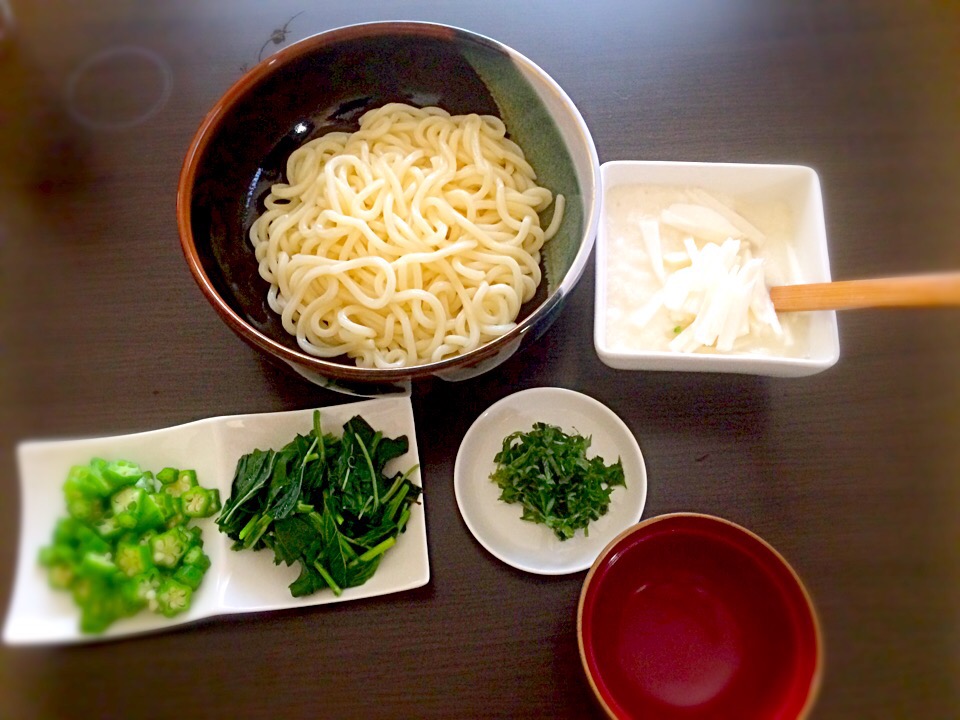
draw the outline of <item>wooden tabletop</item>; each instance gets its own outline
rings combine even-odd
[[[944,2],[771,3],[765,0],[615,2],[328,2],[227,0],[0,0],[0,429],[0,611],[9,604],[20,516],[14,447],[23,438],[107,435],[154,429],[215,415],[300,409],[345,401],[273,365],[233,335],[202,297],[180,252],[174,213],[175,189],[183,154],[204,113],[245,69],[289,42],[339,25],[382,19],[429,20],[463,27],[507,43],[550,72],[576,102],[593,133],[601,161],[624,159],[791,163],[814,167],[822,184],[833,277],[849,279],[960,268],[960,5]],[[715,514],[748,527],[780,550],[806,582],[822,622],[826,662],[817,718],[947,718],[960,712],[960,310],[861,310],[840,313],[841,360],[832,370],[804,379],[614,371],[601,364],[592,346],[594,276],[591,265],[553,328],[533,347],[487,375],[458,384],[430,382],[414,386],[413,399],[425,492],[431,580],[420,590],[305,610],[216,619],[146,637],[81,647],[0,648],[0,715],[7,718],[311,718],[592,717],[600,715],[580,669],[574,615],[585,572],[551,578],[517,571],[495,559],[475,541],[458,513],[452,484],[455,454],[467,428],[487,406],[512,392],[534,386],[564,386],[592,395],[623,417],[642,447],[650,480],[644,517],[684,510]]]

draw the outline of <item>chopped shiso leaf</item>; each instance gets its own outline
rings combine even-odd
[[[230,495],[216,521],[221,531],[234,540],[233,550],[270,548],[276,564],[300,565],[300,576],[288,587],[295,598],[328,588],[337,596],[346,588],[362,585],[374,574],[383,556],[396,542],[410,518],[410,505],[415,504],[422,490],[409,479],[416,467],[388,477],[383,470],[390,461],[405,454],[410,446],[406,436],[390,438],[373,429],[359,414],[344,424],[341,437],[323,433],[319,411],[314,412],[311,432],[297,436],[281,449],[255,450],[239,458]]]
[[[546,525],[562,541],[572,538],[580,528],[589,535],[588,525],[607,513],[614,487],[627,486],[621,460],[607,466],[601,457],[586,457],[592,438],[576,434],[568,434],[558,427],[537,421],[529,432],[518,431],[507,436],[495,458],[496,467],[490,478],[501,488],[500,501],[522,504],[521,519]]]
[[[216,492],[196,486],[196,474],[192,469],[183,472],[208,502],[188,517],[180,512],[180,499],[161,491],[154,483],[154,476],[129,460],[106,461],[95,457],[88,465],[78,465],[71,468],[63,487],[69,517],[60,518],[55,527],[51,544],[41,548],[38,559],[54,589],[70,591],[81,612],[80,629],[86,633],[101,633],[118,619],[134,615],[146,608],[170,618],[189,609],[192,592],[199,587],[211,560],[204,554],[200,527],[187,527],[191,519],[212,516],[219,507]]]

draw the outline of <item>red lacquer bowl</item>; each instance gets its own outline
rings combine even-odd
[[[731,522],[705,515],[681,513],[651,518],[625,531],[605,548],[586,576],[578,608],[578,640],[585,673],[600,704],[613,718],[683,718],[790,719],[807,716],[816,698],[822,671],[822,644],[818,620],[803,583],[781,555],[758,536]]]

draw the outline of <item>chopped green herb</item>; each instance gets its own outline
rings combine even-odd
[[[360,415],[354,417],[345,424],[340,438],[323,432],[318,411],[314,413],[311,432],[297,436],[280,450],[256,450],[239,458],[230,496],[216,521],[221,531],[234,540],[233,550],[271,548],[276,564],[300,564],[300,576],[288,587],[294,597],[305,596],[327,587],[339,596],[345,588],[361,585],[373,575],[384,553],[393,545],[409,519],[409,508],[422,492],[409,478],[414,469],[388,476],[383,473],[388,462],[405,454],[410,444],[405,436],[390,439],[372,428]]]
[[[678,334],[682,332],[682,327],[678,325],[674,327],[673,332],[676,334]]]
[[[580,528],[587,536],[589,524],[608,512],[611,492],[618,486],[627,486],[620,459],[608,466],[601,457],[586,457],[592,439],[578,434],[567,434],[558,427],[539,422],[528,432],[514,432],[503,440],[502,448],[495,457],[496,468],[490,478],[502,489],[499,499],[507,503],[520,503],[523,509],[521,519],[544,524],[561,540],[571,539]]]

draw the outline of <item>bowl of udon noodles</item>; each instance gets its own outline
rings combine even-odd
[[[182,167],[177,193],[177,220],[182,249],[195,280],[219,316],[246,342],[319,385],[365,396],[408,390],[412,380],[434,377],[456,382],[489,371],[538,338],[555,319],[586,266],[596,234],[599,208],[599,163],[593,139],[578,109],[558,84],[531,60],[499,42],[458,28],[421,22],[376,22],[337,28],[291,44],[246,72],[209,111],[192,140]]]

